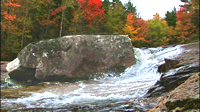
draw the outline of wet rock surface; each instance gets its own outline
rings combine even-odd
[[[165,59],[165,63],[159,66],[158,71],[158,72],[162,72],[162,74],[160,80],[157,81],[154,86],[151,87],[145,96],[148,97],[150,97],[159,96],[171,91],[183,83],[194,73],[199,72],[199,43],[193,43],[191,44],[187,44],[182,46],[183,50],[183,53],[179,56],[173,59]]]
[[[171,69],[175,68],[176,66],[179,62],[177,60],[167,59],[165,57],[164,61],[166,62],[158,67],[158,72],[162,73],[165,72],[166,72]]]
[[[121,102],[105,104],[103,102],[99,102],[102,104],[95,105],[97,104],[91,105],[73,105],[75,104],[63,106],[62,108],[26,108],[24,104],[24,108],[19,109],[15,109],[15,107],[23,107],[23,105],[21,104],[12,104],[13,110],[20,111],[47,111],[51,112],[56,111],[89,111],[93,112],[100,111],[104,112],[111,111],[128,111],[132,112],[135,111],[144,112],[148,111],[153,112],[161,112],[170,111],[170,109],[173,111],[182,111],[186,108],[184,107],[177,107],[173,109],[170,108],[165,104],[170,101],[171,103],[193,99],[195,99],[193,100],[199,99],[199,71],[197,71],[199,68],[199,55],[196,55],[199,53],[198,48],[199,44],[195,43],[196,44],[188,44],[181,47],[185,48],[186,49],[182,52],[184,53],[178,57],[173,59],[168,59],[171,60],[175,60],[179,61],[167,72],[163,72],[162,77],[161,75],[161,80],[157,82],[155,86],[158,86],[152,91],[158,90],[157,92],[161,91],[163,93],[159,94],[156,94],[152,92],[151,91],[153,97],[149,97],[127,101],[126,102],[122,101]],[[30,96],[29,92],[33,92],[35,91],[44,93],[42,92],[46,91],[46,89],[50,88],[51,92],[56,93],[57,89],[55,88],[62,88],[59,90],[68,91],[73,90],[79,87],[75,85],[71,88],[61,86],[57,87],[52,86],[48,87],[49,83],[50,82],[43,82],[37,86],[21,88],[17,89],[4,89],[0,92],[2,92],[4,96],[2,97],[7,98],[18,98],[23,97]],[[199,112],[198,109],[189,109],[188,112]],[[0,110],[3,112],[4,111],[10,110],[5,108]],[[1,75],[1,77],[6,77],[6,75]],[[60,91],[57,92],[61,93]],[[169,71],[174,71],[172,72]],[[159,85],[164,85],[162,86]]]
[[[191,111],[195,112],[199,112],[199,80],[199,72],[197,73],[193,73],[187,80],[172,91],[164,95],[159,102],[155,107],[149,110],[149,112],[157,112],[159,111],[163,112],[165,111],[160,111],[163,109],[169,111],[178,112],[176,111],[182,112],[183,110],[186,111],[191,112]],[[188,100],[197,100],[198,102],[197,104],[196,102],[193,104],[183,104],[188,102],[182,102],[180,101],[185,101]],[[170,109],[168,105],[166,105],[170,103],[169,102],[173,103],[176,102],[173,109]],[[188,105],[193,105],[192,107],[188,107]],[[179,102],[182,104],[177,104],[177,102]],[[189,108],[190,109],[185,109],[185,108]],[[180,107],[177,106],[180,105]],[[184,106],[181,106],[182,105]],[[198,107],[195,107],[196,106]]]
[[[199,62],[199,43],[190,43],[192,44],[187,44],[182,46],[182,48],[184,48],[182,55],[178,56],[179,57],[172,59],[179,63],[175,63],[171,69],[167,72],[165,71],[161,71],[167,73],[163,73],[159,81],[157,81],[155,85],[152,87],[150,89],[146,95],[147,97],[152,98],[156,96],[161,96],[161,100],[159,100],[159,103],[153,108],[148,111],[151,112],[156,112],[161,111],[159,112],[171,111],[176,112],[180,111],[180,112],[184,111],[189,112],[199,112]],[[160,66],[166,66],[165,64]]]
[[[19,53],[17,58],[7,66],[8,73],[11,79],[14,79],[20,81],[25,81],[29,80],[34,81],[73,81],[85,79],[89,79],[93,74],[100,75],[104,75],[101,73],[105,73],[112,72],[118,74],[124,71],[128,67],[129,67],[135,63],[135,59],[132,47],[130,40],[128,36],[122,35],[77,35],[73,36],[65,36],[60,38],[41,41],[37,43],[33,43],[28,45]]]

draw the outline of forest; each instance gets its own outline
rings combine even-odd
[[[57,38],[67,35],[94,34],[119,34],[128,35],[134,47],[150,47],[163,46],[177,44],[182,44],[191,42],[195,42],[199,41],[199,0],[180,0],[185,3],[178,10],[175,8],[170,11],[166,11],[165,17],[161,18],[159,14],[151,15],[155,18],[148,20],[143,20],[137,12],[136,6],[133,6],[134,3],[129,2],[124,4],[119,0],[103,0],[105,1],[97,0],[1,0],[1,60],[8,61],[15,59],[17,56],[18,52],[30,43],[39,41],[44,39],[48,39]]]

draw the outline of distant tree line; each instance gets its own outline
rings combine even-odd
[[[155,14],[153,19],[147,20],[142,19],[137,12],[136,8],[130,1],[126,4],[122,4],[120,0],[111,0],[113,1],[105,0],[104,1],[98,0],[1,0],[1,60],[12,60],[16,57],[18,52],[25,47],[28,43],[39,41],[39,40],[56,38],[67,35],[86,34],[122,34],[129,35],[132,42],[133,46],[138,47],[149,47],[162,46],[172,44],[179,44],[191,42],[198,41],[199,31],[199,0],[182,0],[185,4],[178,11],[174,8],[171,12],[167,10],[165,18],[161,18],[159,14]]]

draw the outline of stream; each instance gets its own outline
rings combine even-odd
[[[164,63],[164,58],[173,58],[181,54],[182,50],[179,45],[175,46],[168,47],[146,48],[133,48],[137,62],[133,65],[125,70],[126,71],[122,73],[118,76],[115,76],[111,73],[107,74],[103,77],[97,77],[93,79],[82,81],[75,82],[71,83],[67,82],[63,83],[57,82],[46,82],[33,86],[28,87],[8,88],[1,86],[2,90],[1,91],[1,110],[8,111],[30,111],[28,112],[36,111],[40,112],[41,111],[58,112],[63,111],[99,111],[104,112],[111,111],[109,112],[118,111],[146,111],[150,108],[156,105],[157,102],[150,103],[145,101],[143,97],[147,92],[149,88],[153,85],[159,80],[161,75],[158,71],[158,66]]]

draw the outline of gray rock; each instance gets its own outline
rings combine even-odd
[[[135,63],[135,59],[130,39],[125,35],[76,35],[74,36],[66,36],[59,38],[41,41],[37,43],[33,43],[28,45],[23,49],[19,53],[17,58],[7,66],[7,70],[9,73],[10,78],[20,80],[17,78],[24,79],[21,77],[26,77],[25,80],[29,80],[29,76],[31,78],[30,81],[34,76],[37,80],[44,81],[68,81],[84,79],[88,79],[95,75],[102,75],[102,73],[106,73],[111,72],[118,74],[124,71],[128,67],[129,67]]]
[[[179,62],[178,60],[168,59],[165,58],[164,61],[166,62],[158,67],[158,72],[163,73],[161,72],[166,72],[171,69],[175,68],[176,66]]]
[[[165,59],[165,63],[159,66],[158,68],[158,72],[162,73],[160,80],[159,80],[150,88],[145,96],[148,97],[160,96],[166,93],[171,91],[186,81],[192,74],[200,72],[199,71],[199,42],[195,42],[197,43],[191,43],[182,45],[181,48],[185,49],[184,50],[179,56],[172,59]]]
[[[193,63],[185,66],[179,67],[164,74],[162,74],[160,80],[155,83],[155,85],[154,85],[150,88],[145,96],[146,97],[151,97],[160,96],[167,92],[169,92],[173,90],[177,87],[183,83],[194,73],[199,72],[199,62],[195,62],[197,63]]]

